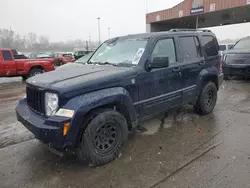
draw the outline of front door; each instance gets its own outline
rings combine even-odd
[[[3,76],[9,76],[16,75],[16,65],[14,59],[14,57],[12,55],[10,50],[3,50],[0,52],[2,52],[1,56],[2,56],[3,61],[1,61],[2,72]]]
[[[164,68],[155,68],[148,72],[146,71],[142,73],[138,76],[139,94],[139,102],[136,103],[137,108],[139,108],[139,114],[140,118],[157,113],[165,111],[170,108],[176,106],[180,105],[182,101],[182,94],[181,90],[183,81],[181,73],[181,66],[178,61],[176,53],[176,43],[174,38],[160,38],[155,44],[153,51],[149,58],[149,63],[153,63],[153,58],[156,57],[164,56],[169,58],[169,66]]]

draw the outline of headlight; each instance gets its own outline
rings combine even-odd
[[[59,100],[58,99],[58,95],[54,93],[50,93],[46,92],[45,95],[45,111],[47,116],[51,116],[54,115],[54,114],[58,108],[58,104]]]
[[[223,55],[223,61],[225,64],[227,56],[227,55]]]

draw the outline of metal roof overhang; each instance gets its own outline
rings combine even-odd
[[[223,25],[237,24],[240,23],[250,22],[250,6],[246,6],[242,7],[239,7],[228,9],[217,11],[207,13],[191,15],[191,16],[182,17],[169,20],[165,20],[151,23],[151,26],[157,28],[156,30],[165,31],[169,30],[171,28],[196,28],[197,18],[198,16],[198,27],[201,28],[218,26]]]

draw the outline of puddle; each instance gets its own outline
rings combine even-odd
[[[192,113],[183,111],[179,113],[178,114],[174,113],[167,115],[167,114],[159,116],[159,117],[149,120],[139,125],[139,130],[140,134],[145,135],[151,135],[155,134],[160,131],[164,129],[170,128],[174,126],[176,126],[180,127],[185,124],[188,123],[192,122],[199,118],[199,115]]]
[[[234,94],[229,97],[230,102],[239,102],[247,99],[248,95],[247,97],[247,94],[243,93],[236,93],[238,94]]]

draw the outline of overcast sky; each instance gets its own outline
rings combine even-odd
[[[11,28],[22,35],[33,32],[39,35],[47,35],[51,41],[56,41],[74,39],[78,38],[87,40],[90,35],[92,40],[97,40],[98,36],[97,23],[97,17],[101,17],[101,39],[104,40],[108,38],[108,27],[111,27],[111,36],[116,36],[144,32],[146,31],[145,21],[146,5],[145,0],[64,0],[1,0],[0,13],[1,20],[0,24],[0,28]],[[242,25],[221,27],[211,29],[216,33],[218,38],[222,39],[231,38],[239,38],[245,36],[250,35],[250,24],[244,24]],[[147,10],[150,12],[170,8],[181,2],[183,0],[147,0]]]

